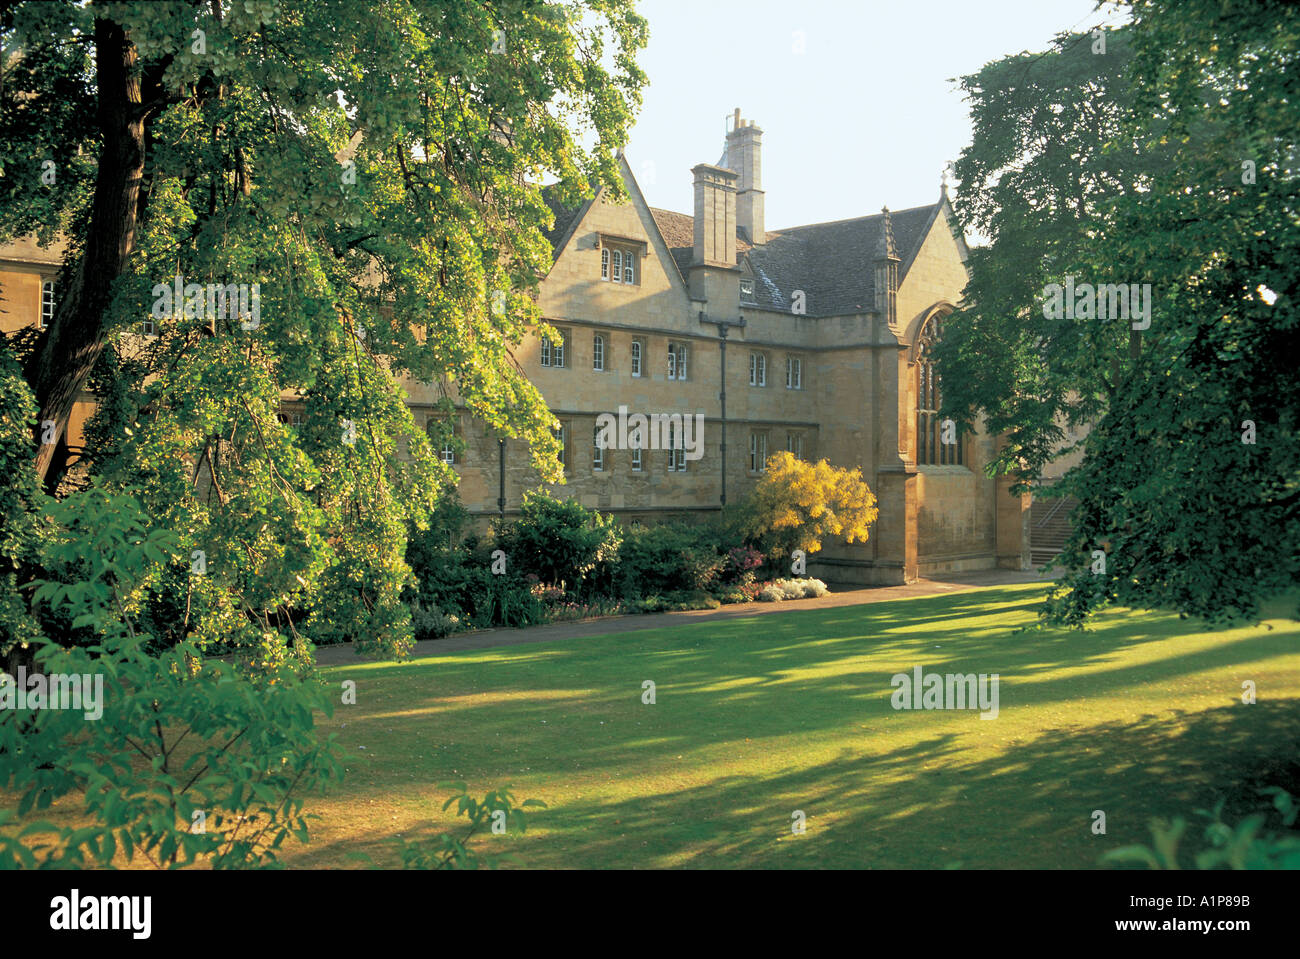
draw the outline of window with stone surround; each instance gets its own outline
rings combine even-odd
[[[304,415],[302,411],[298,410],[290,410],[282,406],[277,414],[277,419],[281,424],[291,426],[296,429],[300,429],[304,422]]]
[[[635,243],[623,243],[602,238],[600,242],[601,248],[601,280],[624,285],[635,285],[639,283],[638,255],[639,251]]]
[[[750,453],[749,472],[756,474],[766,472],[767,448],[767,432],[754,431],[750,433],[749,446]]]
[[[762,352],[755,351],[750,353],[749,370],[749,385],[754,386],[766,386],[766,373],[767,355]]]
[[[945,436],[944,422],[939,415],[942,403],[940,378],[932,358],[932,348],[939,340],[942,331],[940,318],[934,317],[927,321],[918,337],[917,362],[917,417],[916,438],[917,446],[916,461],[918,465],[964,465],[965,437],[957,430],[955,422],[950,422]]]
[[[569,473],[573,461],[572,452],[570,448],[571,432],[568,421],[562,420],[557,428],[553,430],[553,434],[560,443],[558,458],[560,464],[565,473]]]
[[[545,338],[541,338],[540,365],[547,368],[564,368],[566,364],[567,347],[570,341],[570,330],[557,328],[561,338],[557,344]]]
[[[684,343],[670,341],[668,345],[668,380],[687,380],[687,368],[688,346]]]
[[[802,357],[795,355],[787,354],[786,359],[786,381],[785,385],[787,389],[798,390],[803,388]]]
[[[606,346],[607,340],[605,334],[599,333],[593,334],[592,365],[593,371],[606,371]]]
[[[593,471],[603,471],[605,467],[605,450],[599,443],[601,428],[598,424],[593,427],[592,467]]]
[[[683,427],[669,421],[666,441],[667,445],[667,471],[672,472],[686,472],[686,464]]]
[[[41,285],[41,303],[39,325],[40,329],[46,329],[52,321],[54,314],[54,280],[44,280]]]
[[[643,367],[644,341],[638,338],[634,338],[631,343],[630,353],[631,357],[631,376],[640,378],[643,374]]]
[[[803,437],[802,433],[794,432],[787,432],[786,437],[786,450],[792,454],[797,459],[803,460]]]

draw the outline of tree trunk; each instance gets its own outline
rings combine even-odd
[[[73,405],[104,346],[106,313],[115,280],[124,272],[134,246],[145,151],[145,114],[141,100],[141,81],[136,69],[137,51],[120,25],[107,19],[95,20],[99,113],[102,141],[93,202],[84,248],[40,348],[34,353],[24,374],[32,387],[40,410],[36,428],[38,477],[48,486],[59,478],[50,474],[58,439],[64,436]],[[44,422],[54,421],[56,443],[41,443]]]

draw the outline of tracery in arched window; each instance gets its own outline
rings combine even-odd
[[[964,465],[964,438],[953,424],[945,431],[939,415],[941,404],[941,389],[940,378],[933,361],[932,349],[943,333],[940,317],[931,317],[924,325],[918,337],[917,362],[917,425],[916,429],[917,445],[916,462],[920,465]]]

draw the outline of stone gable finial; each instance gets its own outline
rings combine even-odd
[[[879,249],[879,258],[899,260],[892,223],[892,217],[887,206],[882,206],[883,217],[881,243]]]

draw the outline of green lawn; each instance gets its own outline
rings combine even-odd
[[[1089,632],[1012,632],[1031,621],[1044,585],[1032,584],[847,608],[787,613],[555,643],[456,653],[404,664],[362,663],[325,670],[331,681],[357,680],[357,706],[340,706],[323,727],[338,733],[347,758],[347,781],[307,804],[318,815],[311,845],[286,848],[288,865],[354,867],[347,853],[363,851],[385,866],[397,863],[391,837],[425,835],[452,825],[436,782],[462,779],[476,795],[510,782],[519,798],[542,798],[550,807],[531,816],[528,834],[484,838],[485,846],[517,855],[528,867],[564,867],[1092,867],[1106,849],[1147,839],[1150,816],[1185,812],[1225,790],[1241,791],[1265,760],[1293,747],[1300,718],[1300,627],[1280,618],[1252,628],[1212,630],[1173,615],[1111,612]],[[918,665],[927,671],[1000,674],[1000,716],[990,722],[973,711],[894,711],[889,677]],[[1091,812],[1105,810],[1109,835],[1091,835]],[[642,681],[657,683],[657,704],[642,705]],[[1242,705],[1241,685],[1256,682],[1259,703]],[[806,812],[806,834],[791,835],[791,813]]]

